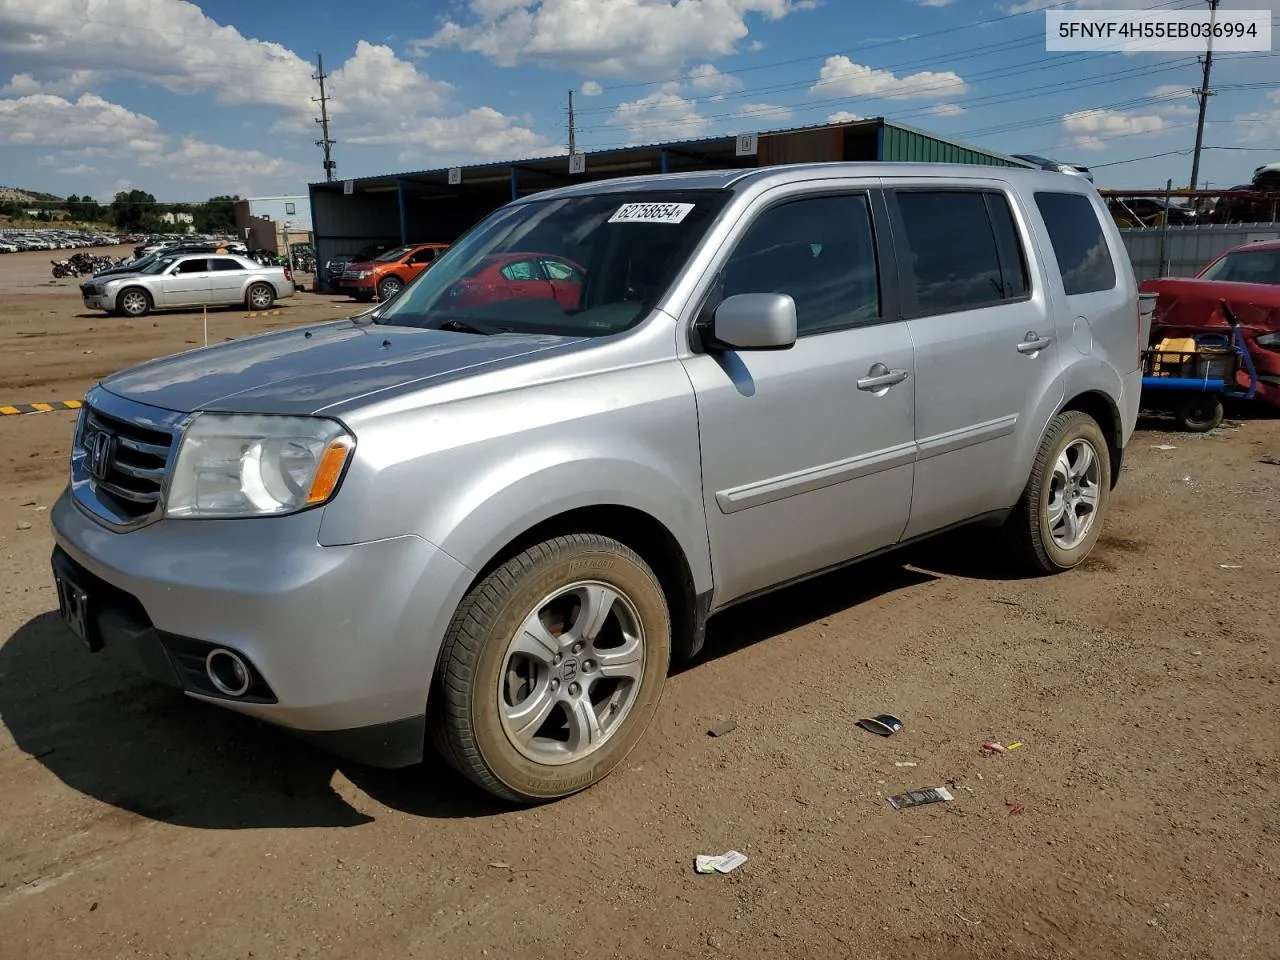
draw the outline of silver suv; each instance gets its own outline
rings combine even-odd
[[[1091,183],[1034,170],[947,165],[827,164],[612,180],[536,194],[485,218],[400,296],[356,317],[195,350],[112,375],[89,392],[75,435],[70,484],[53,511],[55,575],[63,618],[91,649],[116,649],[193,697],[283,725],[351,759],[394,768],[420,760],[428,740],[473,781],[510,801],[533,802],[564,796],[598,782],[633,749],[655,712],[671,660],[699,652],[708,616],[746,598],[965,523],[1001,525],[1015,560],[1042,574],[1075,568],[1094,547],[1136,418],[1147,324],[1120,237]]]

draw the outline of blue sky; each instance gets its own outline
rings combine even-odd
[[[226,191],[250,195],[297,193],[322,176],[312,74],[317,50],[326,56],[339,177],[565,152],[567,90],[576,90],[579,143],[586,149],[811,124],[842,117],[883,115],[950,137],[1010,153],[1036,153],[1094,166],[1099,186],[1146,186],[1188,179],[1199,71],[1194,54],[1045,53],[1043,8],[1065,6],[1052,0],[385,0],[364,4],[295,0],[4,0],[0,5],[0,184],[59,193],[89,193],[105,199],[119,189],[142,187],[163,200],[200,200]],[[1201,179],[1222,187],[1247,181],[1255,166],[1280,159],[1280,54],[1217,54]],[[1204,9],[1198,0],[1081,0],[1070,7]],[[1280,0],[1224,0],[1223,8],[1272,9]]]

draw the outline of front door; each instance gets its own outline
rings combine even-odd
[[[797,306],[798,340],[790,350],[694,354],[685,360],[697,399],[706,511],[716,586],[713,607],[896,543],[906,525],[910,510],[914,453],[914,358],[908,331],[882,293],[870,194],[851,185],[849,193],[795,193],[765,202],[719,271],[707,308],[734,294],[762,292],[790,294]]]
[[[1037,443],[1040,429],[1063,397],[1061,343],[1042,281],[1028,267],[1026,227],[1016,221],[1010,196],[993,182],[944,189],[901,181],[887,195],[902,272],[903,304],[916,354],[916,436],[918,456],[908,538],[1014,505],[1027,479],[1014,469],[1030,432]]]
[[[211,284],[207,258],[197,257],[181,260],[162,281],[162,290],[165,306],[196,306],[210,303]]]
[[[410,255],[404,262],[403,277],[405,283],[410,282],[428,267],[436,258],[440,251],[436,248],[427,247],[419,250]]]

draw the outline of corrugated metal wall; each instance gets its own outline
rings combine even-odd
[[[350,196],[343,195],[340,189],[313,189],[311,208],[315,232],[314,241],[320,262],[340,253],[351,253],[375,241],[399,242],[401,237],[398,194],[394,191],[374,193],[358,192]]]
[[[1168,265],[1166,276],[1185,277],[1192,276],[1213,259],[1230,248],[1249,242],[1280,239],[1280,224],[1224,224],[1220,225],[1169,226],[1165,258]],[[1160,248],[1163,229],[1156,227],[1119,230],[1129,254],[1138,282],[1160,276]]]
[[[844,159],[844,132],[842,128],[834,128],[795,132],[779,135],[763,135],[759,136],[757,161],[759,166],[794,163],[838,161]]]
[[[888,162],[939,162],[1007,166],[1024,166],[1002,156],[942,139],[911,128],[885,122],[882,128],[882,140],[879,159]]]

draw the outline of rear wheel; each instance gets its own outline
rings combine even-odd
[[[1201,433],[1210,431],[1221,425],[1224,415],[1224,408],[1220,398],[1211,394],[1192,394],[1180,402],[1175,412],[1176,417],[1180,425],[1184,430]]]
[[[269,309],[275,301],[275,291],[273,287],[264,283],[255,283],[248,290],[246,294],[246,302],[250,310],[259,311]]]
[[[1079,565],[1090,553],[1097,540],[1109,501],[1111,474],[1109,449],[1097,421],[1082,411],[1065,411],[1052,419],[1043,437],[1024,493],[1005,524],[1005,535],[1016,562],[1039,574],[1061,572]]]
[[[141,317],[147,314],[152,308],[153,304],[150,296],[144,289],[135,287],[126,289],[120,293],[117,299],[117,307],[119,312],[128,317]]]
[[[482,787],[507,800],[528,803],[551,800],[577,792],[601,780],[619,764],[639,741],[657,708],[670,659],[670,622],[664,594],[652,570],[636,553],[617,541],[592,534],[574,534],[545,541],[512,558],[474,587],[458,608],[441,652],[433,694],[433,733],[438,749],[452,765]]]

